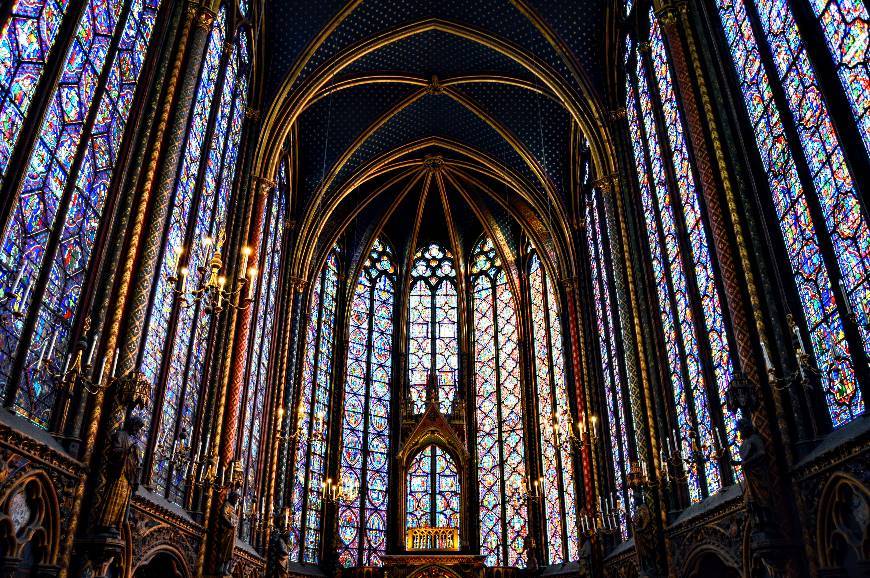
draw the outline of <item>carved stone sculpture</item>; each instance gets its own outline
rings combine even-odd
[[[238,519],[237,507],[240,495],[237,490],[231,490],[221,506],[218,514],[215,532],[215,562],[218,576],[231,576],[233,569],[233,557]]]
[[[737,427],[742,439],[739,448],[740,461],[744,474],[744,498],[753,533],[769,531],[772,508],[771,483],[763,440],[755,429],[750,419],[744,417],[738,420]]]
[[[106,484],[97,505],[97,513],[95,525],[97,532],[115,537],[120,536],[120,529],[126,519],[131,496],[138,486],[140,463],[140,453],[135,438],[145,424],[138,416],[131,416],[125,422],[123,427],[112,433],[104,467],[104,477]]]
[[[632,516],[633,533],[638,564],[638,576],[645,577],[652,577],[660,575],[657,569],[657,550],[656,535],[652,512],[644,497],[647,488],[635,491],[635,510]]]

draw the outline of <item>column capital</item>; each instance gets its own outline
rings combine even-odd
[[[627,111],[625,107],[619,107],[609,110],[606,114],[608,121],[612,122],[617,122],[625,119],[627,115]]]
[[[195,12],[195,25],[199,28],[208,31],[211,27],[217,14],[205,7],[200,7],[192,4],[187,7],[188,13]]]
[[[277,186],[275,181],[267,178],[256,175],[252,176],[252,182],[255,194],[267,194],[273,189]]]
[[[599,189],[604,193],[609,193],[617,187],[619,183],[619,177],[618,173],[612,173],[595,180],[592,182],[593,186]]]

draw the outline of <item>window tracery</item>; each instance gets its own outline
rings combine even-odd
[[[391,446],[389,436],[392,365],[392,340],[396,273],[392,251],[382,240],[375,240],[358,279],[351,304],[341,444],[340,473],[341,483],[351,496],[340,504],[338,513],[339,561],[344,566],[367,566],[380,565],[380,557],[385,553],[388,498],[388,453]]]
[[[327,436],[332,384],[332,366],[335,356],[335,331],[339,273],[338,248],[331,250],[312,290],[309,309],[310,315],[306,331],[301,384],[298,403],[300,418],[294,452],[290,505],[292,512],[291,531],[289,545],[291,559],[298,562],[317,563],[319,559],[323,503],[323,485],[326,475]]]
[[[521,493],[526,484],[525,439],[519,357],[518,314],[504,268],[491,239],[487,237],[478,242],[471,259],[471,269],[473,304],[474,358],[478,474],[480,513],[480,545],[487,564],[494,566],[526,566],[526,554],[523,549],[528,531],[526,501]]]
[[[579,533],[577,511],[576,474],[570,441],[561,433],[569,420],[570,408],[565,374],[563,341],[559,300],[537,254],[533,252],[529,265],[532,341],[538,419],[541,441],[543,503],[544,507],[548,563],[554,564],[575,560],[579,557]]]
[[[458,336],[458,306],[456,286],[456,269],[453,256],[439,244],[431,243],[416,253],[411,272],[412,279],[409,310],[409,385],[414,414],[421,414],[425,411],[427,399],[426,385],[431,373],[436,379],[436,396],[441,412],[446,415],[451,413],[456,393],[459,351]]]
[[[15,306],[23,315],[1,328],[0,379],[8,384],[14,357],[24,355],[24,367],[14,398],[13,410],[42,427],[47,428],[58,385],[52,374],[62,371],[71,331],[118,156],[133,97],[154,28],[160,0],[134,0],[130,2],[87,2],[66,54],[56,87],[50,96],[30,154],[2,241],[0,269],[4,295],[16,294]],[[0,34],[0,53],[9,57],[3,59],[0,111],[4,121],[4,143],[0,150],[0,162],[7,163],[51,46],[67,4],[39,2],[28,4],[18,2]],[[26,343],[19,341],[32,307],[37,307],[33,334]],[[39,42],[20,44],[30,32],[39,35]],[[40,286],[44,268],[49,267],[45,286]],[[13,39],[12,32],[26,34]],[[104,86],[97,80],[105,76]]]
[[[870,266],[870,230],[823,95],[790,7],[786,2],[763,0],[751,8],[742,0],[718,0],[716,6],[770,186],[773,201],[793,274],[833,427],[847,423],[865,410],[843,317],[854,313],[862,342],[850,345],[870,352],[870,284],[867,277]],[[850,98],[866,142],[866,106],[849,91]],[[808,188],[800,176],[794,154],[801,154],[810,171]],[[836,262],[826,259],[819,239],[827,233]],[[773,95],[772,81],[779,83],[786,98],[783,109]],[[831,44],[838,26],[832,21],[824,26],[827,40]],[[799,142],[790,143],[786,126],[792,118]],[[770,51],[772,65],[767,67],[762,48]],[[820,206],[821,219],[814,219],[813,202]],[[764,37],[756,37],[754,21]],[[862,66],[850,70],[860,77]],[[855,80],[846,74],[850,87]],[[813,7],[818,11],[822,4],[815,2]],[[843,80],[844,68],[838,67]]]

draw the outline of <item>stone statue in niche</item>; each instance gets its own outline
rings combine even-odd
[[[657,553],[656,530],[654,526],[653,514],[645,498],[647,487],[644,485],[635,489],[634,494],[635,510],[631,517],[633,528],[633,533],[638,563],[638,577],[654,577],[659,576],[657,565]]]
[[[218,513],[217,522],[215,530],[215,562],[218,576],[228,576],[232,575],[234,564],[233,557],[238,519],[237,507],[240,496],[236,489],[232,489],[222,504]]]
[[[115,537],[120,536],[121,527],[126,519],[131,497],[137,488],[140,475],[140,453],[135,438],[144,426],[143,420],[136,416],[129,416],[121,428],[112,433],[104,467],[103,477],[106,481],[106,485],[97,505],[97,513],[95,526],[98,533]]]
[[[739,447],[739,453],[740,459],[737,463],[742,466],[744,475],[744,498],[753,533],[769,531],[771,523],[772,502],[771,489],[771,482],[764,444],[763,440],[756,430],[750,419],[743,417],[738,420],[736,426],[742,440]]]

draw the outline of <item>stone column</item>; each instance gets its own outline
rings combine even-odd
[[[227,402],[220,448],[221,464],[225,469],[234,457],[236,436],[248,351],[248,342],[255,303],[251,302],[246,308],[240,311],[236,321],[236,340],[228,354],[230,358],[230,379],[227,395]],[[251,179],[255,197],[253,205],[253,212],[247,237],[247,246],[250,250],[249,266],[255,266],[259,261],[263,232],[265,210],[268,194],[275,188],[275,182],[256,176]],[[247,272],[240,270],[237,275],[240,279]],[[245,284],[243,292],[249,289]],[[256,293],[252,289],[251,296]]]

